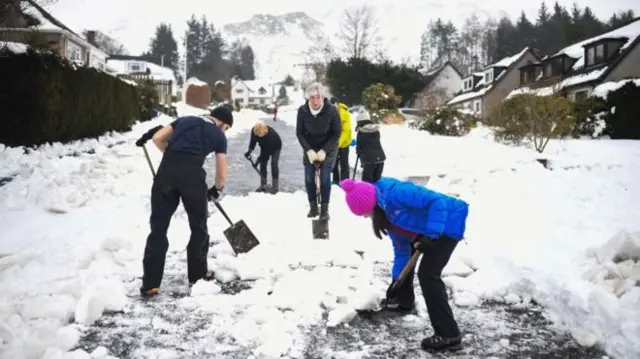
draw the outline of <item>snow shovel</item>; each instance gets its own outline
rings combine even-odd
[[[387,292],[387,297],[392,298],[397,296],[399,290],[409,274],[413,271],[420,257],[421,253],[417,249],[408,262],[405,266],[395,282],[389,289]],[[360,314],[367,315],[380,312],[384,309],[382,308],[372,310],[356,310]]]
[[[240,253],[246,253],[261,243],[258,240],[243,220],[238,221],[234,224],[229,217],[226,212],[218,202],[219,201],[213,200],[214,204],[231,226],[223,232],[236,255]]]
[[[328,220],[314,219],[312,221],[312,231],[314,239],[329,239],[329,227]],[[320,178],[321,174],[321,164],[315,164],[315,172],[316,194],[316,199],[318,206],[321,206],[321,189],[320,191],[321,182]]]
[[[257,172],[260,178],[262,178],[260,172],[257,167],[259,163],[253,161],[249,155],[248,157],[244,157],[251,163],[252,168]],[[262,192],[269,193],[273,194],[273,190],[272,186],[268,185],[266,185],[255,191],[260,193]]]
[[[147,150],[145,146],[143,145],[142,147],[147,161],[150,169],[153,175],[154,178],[156,174],[154,168],[150,159],[150,157]]]
[[[356,175],[357,171],[357,168],[359,160],[359,156],[357,156],[356,159],[354,167],[353,176],[352,175],[352,180],[355,180]]]

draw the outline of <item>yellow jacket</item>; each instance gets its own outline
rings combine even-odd
[[[338,102],[338,109],[341,122],[341,134],[339,138],[339,148],[345,148],[349,147],[352,141],[352,137],[351,118],[348,108],[345,104]]]

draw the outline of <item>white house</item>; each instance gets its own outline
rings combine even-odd
[[[242,107],[252,107],[256,108],[266,106],[270,104],[275,100],[276,94],[275,85],[267,82],[256,80],[247,81],[238,79],[237,77],[232,78],[231,93],[231,98],[233,103],[237,103]]]
[[[172,69],[158,65],[148,61],[142,57],[123,55],[112,55],[107,59],[106,66],[107,71],[123,79],[136,80],[150,79],[154,83],[157,89],[161,103],[166,104],[172,104],[171,97],[177,95],[177,84],[175,75]]]
[[[520,79],[520,73],[519,68],[528,64],[539,61],[538,57],[534,51],[527,46],[522,51],[512,56],[506,57],[483,68],[482,71],[472,73],[468,76],[462,79],[462,92],[449,101],[447,105],[454,108],[467,110],[482,118],[487,118],[493,109],[497,107],[509,93],[519,85]]]
[[[425,74],[426,80],[426,85],[423,90],[416,94],[413,103],[413,107],[422,109],[436,107],[443,105],[457,93],[462,89],[462,75],[454,65],[449,60],[442,65],[431,69]]]

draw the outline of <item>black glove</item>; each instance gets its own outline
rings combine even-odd
[[[430,251],[434,244],[434,240],[422,235],[420,235],[414,240],[412,244],[415,249],[422,253],[424,253]]]
[[[221,193],[222,189],[219,190],[214,186],[207,191],[207,197],[209,201],[216,200],[218,200],[220,196],[220,191]]]
[[[161,125],[159,125],[153,128],[152,128],[145,133],[135,142],[136,146],[141,147],[145,145],[147,141],[151,139],[156,132],[157,132],[164,127]]]
[[[245,152],[244,156],[247,160],[251,160],[251,155],[252,151],[248,151],[246,152]]]

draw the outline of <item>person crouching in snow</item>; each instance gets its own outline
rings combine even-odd
[[[320,169],[320,180],[321,206],[319,216],[319,220],[329,220],[329,205],[331,190],[331,174],[338,155],[338,142],[341,132],[341,124],[339,115],[336,107],[331,105],[325,95],[324,86],[318,82],[313,82],[305,90],[306,103],[299,107],[297,115],[296,134],[303,151],[303,160],[305,179],[305,186],[310,207],[307,217],[312,218],[318,216],[318,210],[315,178],[316,166]]]
[[[386,156],[381,144],[380,138],[379,125],[373,123],[368,112],[364,111],[358,114],[356,118],[356,126],[355,131],[357,132],[356,143],[356,153],[361,163],[363,168],[361,180],[366,182],[373,183],[381,178],[384,166],[384,161],[386,160]]]
[[[188,280],[190,286],[200,279],[209,280],[213,279],[213,273],[208,270],[207,257],[209,246],[209,238],[207,226],[208,208],[207,200],[218,199],[226,181],[227,167],[226,163],[227,141],[225,133],[233,124],[233,115],[226,107],[217,107],[211,111],[210,116],[187,116],[178,118],[167,126],[158,126],[145,134],[135,144],[142,147],[149,138],[163,154],[161,162],[154,178],[151,190],[151,203],[150,230],[144,251],[142,284],[140,291],[143,296],[150,296],[158,294],[163,275],[166,255],[169,245],[167,234],[171,219],[181,201],[187,214],[191,234],[186,250],[187,254]],[[209,153],[216,153],[216,172],[215,185],[208,190],[206,180],[206,173],[202,167]]]
[[[248,160],[251,160],[251,152],[255,149],[256,143],[260,145],[260,154],[255,164],[259,167],[261,179],[260,187],[255,192],[263,192],[267,185],[267,165],[270,159],[271,161],[272,187],[272,193],[277,193],[279,189],[279,159],[282,146],[281,138],[275,130],[260,120],[254,126],[251,133],[250,142],[248,150],[244,155]]]
[[[349,208],[355,215],[368,217],[372,219],[374,235],[382,239],[382,234],[390,236],[394,249],[394,261],[392,269],[392,280],[396,281],[415,250],[423,253],[417,274],[434,334],[422,340],[421,347],[425,350],[457,350],[461,348],[461,334],[449,304],[446,288],[441,278],[442,271],[448,262],[457,244],[464,236],[468,211],[468,205],[465,201],[422,187],[411,182],[391,178],[383,177],[374,184],[346,179],[341,182],[341,187],[346,193],[346,201]],[[383,303],[383,309],[404,312],[411,312],[415,306],[415,296],[413,288],[413,271],[399,289],[397,297],[388,299],[389,289]]]

